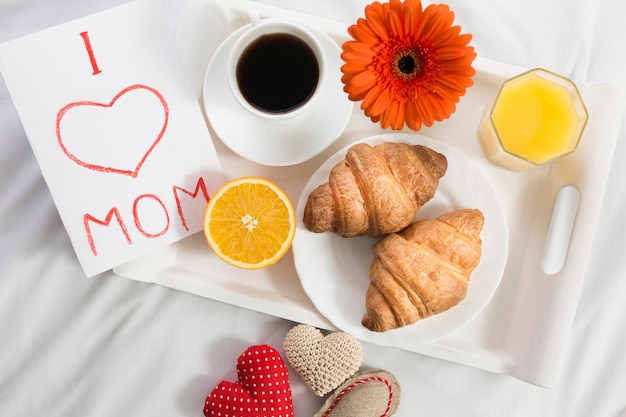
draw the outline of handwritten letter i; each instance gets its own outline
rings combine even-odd
[[[86,49],[88,53],[89,57],[93,70],[93,71],[92,75],[96,75],[100,73],[101,71],[98,66],[95,57],[89,36],[88,32],[84,31],[86,32],[81,32],[80,35],[83,39]]]

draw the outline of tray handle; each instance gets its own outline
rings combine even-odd
[[[566,185],[559,190],[554,205],[543,254],[542,263],[542,268],[545,273],[549,275],[553,275],[559,272],[564,266],[568,251],[577,211],[580,198],[580,194],[577,188],[572,185]]]

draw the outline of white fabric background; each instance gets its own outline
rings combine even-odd
[[[0,86],[0,416],[201,416],[205,396],[221,379],[234,379],[235,358],[249,345],[267,343],[279,348],[293,323],[162,287],[130,281],[108,273],[89,280],[83,277],[4,84]],[[607,417],[626,416],[626,331],[626,263],[623,256],[626,240],[626,134],[621,130],[591,258],[561,378],[553,389],[543,389],[515,379],[403,351],[364,344],[365,363],[392,371],[400,379],[404,394],[397,416],[542,416]],[[449,0],[464,31],[474,34],[473,43],[480,56],[524,67],[546,67],[581,82],[626,83],[626,4],[621,0],[491,0],[473,1]],[[0,0],[0,42],[116,5],[124,0]],[[356,20],[369,0],[266,0],[262,2],[350,23]],[[295,416],[312,415],[323,402],[293,376]],[[163,0],[173,31],[185,0]]]

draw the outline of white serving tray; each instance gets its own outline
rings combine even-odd
[[[578,151],[551,165],[520,173],[510,172],[488,163],[484,157],[475,133],[482,114],[502,81],[525,70],[480,58],[475,61],[475,84],[462,99],[451,118],[430,128],[420,130],[419,134],[447,142],[473,159],[493,182],[506,211],[510,237],[508,261],[501,284],[488,306],[473,320],[455,332],[435,341],[404,349],[418,353],[518,378],[539,386],[550,387],[556,382],[562,363],[587,266],[626,97],[624,90],[608,85],[578,85],[591,115]],[[115,268],[114,273],[130,279],[154,283],[294,321],[332,330],[332,324],[318,312],[302,289],[294,265],[291,251],[277,264],[261,271],[246,271],[233,268],[218,260],[199,233],[177,243]],[[200,101],[204,74],[213,52],[230,33],[247,23],[247,9],[254,6],[262,17],[283,16],[315,25],[327,33],[340,44],[348,38],[344,24],[244,0],[188,0],[182,15],[176,39],[182,61]],[[291,167],[265,167],[242,159],[226,148],[212,130],[214,141],[227,178],[248,175],[262,176],[279,183],[295,203],[311,174],[330,156],[350,143],[381,132],[355,105],[352,117],[343,135],[322,154],[310,161]],[[541,268],[542,255],[554,202],[559,190],[566,185],[574,185],[581,194],[566,261],[560,273],[548,276]]]

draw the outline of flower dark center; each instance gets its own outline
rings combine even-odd
[[[422,68],[422,60],[418,51],[412,50],[405,50],[398,53],[393,61],[393,74],[399,79],[405,81],[411,81],[420,75]]]
[[[417,64],[414,59],[411,55],[405,55],[407,56],[402,56],[398,61],[398,69],[404,74],[409,74],[413,73]]]

